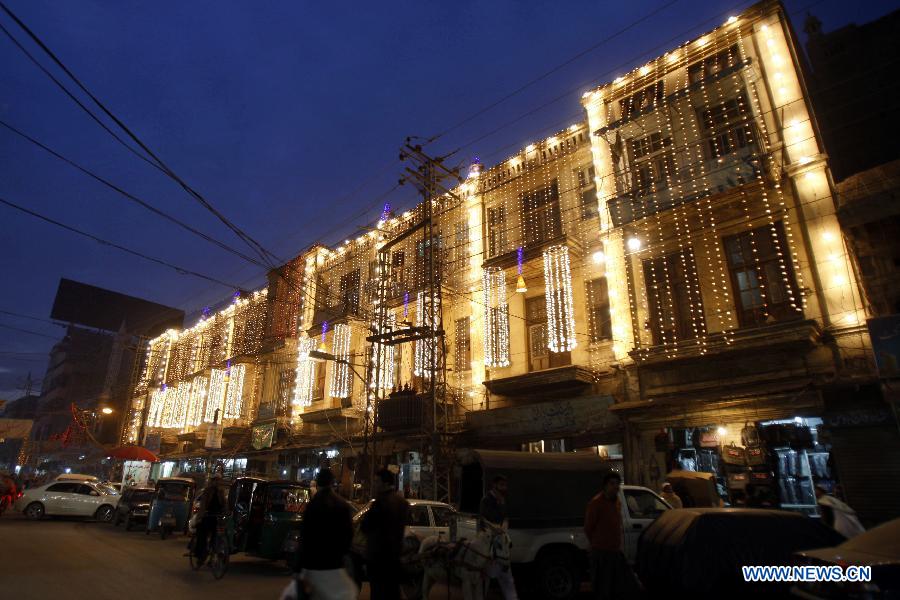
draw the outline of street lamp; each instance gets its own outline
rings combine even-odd
[[[369,490],[369,496],[373,495],[371,487],[374,476],[375,439],[374,438],[374,416],[370,413],[368,383],[366,379],[355,370],[354,364],[345,359],[337,358],[334,354],[318,350],[311,350],[308,354],[310,359],[323,362],[329,361],[346,365],[351,372],[364,384],[363,389],[367,396],[367,405],[364,414],[365,429],[364,434],[364,449],[363,453],[367,462]],[[372,456],[369,456],[370,444],[370,436],[371,434],[371,448]],[[370,417],[373,419],[371,425],[372,430],[370,434]]]

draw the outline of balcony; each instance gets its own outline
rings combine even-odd
[[[745,147],[718,159],[696,161],[682,167],[667,181],[657,184],[654,189],[639,189],[632,180],[632,173],[617,174],[617,189],[621,190],[620,195],[606,202],[612,225],[619,227],[669,210],[677,206],[710,196],[724,193],[731,189],[756,182],[761,168],[761,161],[753,148]],[[694,180],[702,184],[703,189],[695,189]],[[698,173],[704,173],[706,181],[702,182]]]
[[[576,238],[564,234],[524,247],[523,252],[523,263],[541,259],[544,250],[552,246],[559,245],[565,245],[569,247],[570,255],[577,257],[582,255],[582,247]],[[497,267],[508,269],[517,266],[518,259],[517,252],[517,248],[489,258],[483,262],[482,268]]]
[[[726,335],[721,333],[711,334],[701,343],[695,340],[686,340],[675,345],[658,346],[633,350],[630,354],[639,368],[639,375],[647,398],[686,394],[698,396],[724,389],[732,391],[742,388],[751,389],[756,386],[772,384],[781,381],[799,380],[832,373],[835,368],[831,352],[822,345],[822,329],[815,320],[796,320],[759,327],[735,330]]]
[[[484,382],[485,387],[493,394],[509,397],[518,397],[527,396],[531,399],[570,397],[580,394],[594,382],[594,375],[590,369],[576,365],[563,366],[499,379],[495,379]]]

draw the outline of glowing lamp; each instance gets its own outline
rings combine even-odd
[[[527,287],[523,275],[519,275],[517,279],[516,290],[517,293],[523,293],[527,292]]]

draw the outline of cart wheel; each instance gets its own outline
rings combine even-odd
[[[216,580],[221,579],[225,574],[228,568],[229,555],[225,541],[221,539],[217,539],[213,550],[209,558],[210,566]]]

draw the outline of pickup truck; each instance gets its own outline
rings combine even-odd
[[[450,540],[473,537],[476,533],[477,513],[476,492],[484,494],[494,476],[501,474],[507,477],[509,488],[507,507],[510,528],[511,558],[518,582],[523,577],[530,578],[528,589],[536,590],[538,597],[557,600],[575,598],[587,573],[587,553],[589,546],[583,530],[584,513],[588,502],[599,491],[601,475],[610,469],[606,463],[596,455],[572,454],[537,454],[475,450],[464,459],[460,485],[460,512],[451,524]],[[671,507],[649,488],[623,484],[620,493],[625,539],[625,553],[629,562],[634,562],[639,534],[662,513]]]

